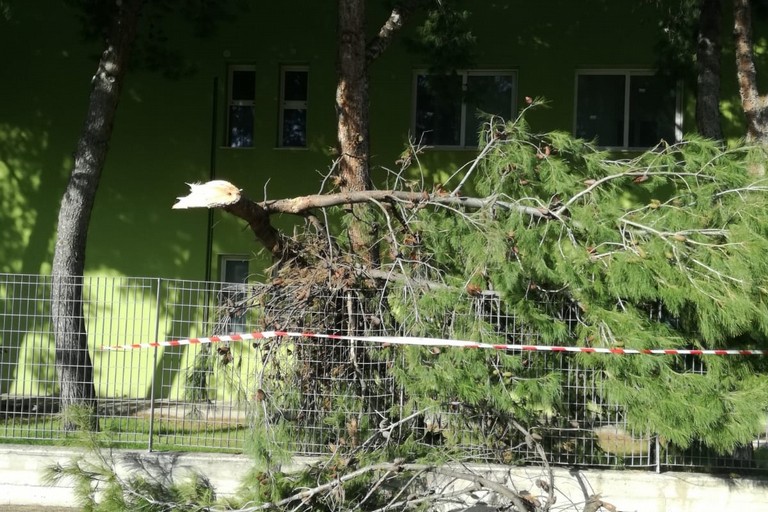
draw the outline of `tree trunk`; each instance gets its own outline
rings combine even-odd
[[[142,0],[124,0],[118,5],[107,43],[93,78],[85,124],[75,151],[73,169],[61,202],[52,273],[52,317],[56,350],[56,367],[60,384],[61,407],[64,413],[63,428],[70,431],[85,426],[96,429],[98,425],[94,413],[96,396],[94,387],[92,362],[89,355],[83,305],[83,278],[87,233],[95,197],[106,156],[126,67],[136,32]],[[78,417],[77,410],[88,413],[86,426]]]
[[[754,59],[750,0],[734,0],[734,30],[735,52],[737,71],[737,77],[742,105],[745,115],[747,126],[747,139],[762,145],[768,144],[768,102],[765,97],[759,94],[757,86],[757,74]]]
[[[722,140],[721,117],[719,108],[720,98],[720,68],[722,44],[721,39],[721,31],[722,11],[721,0],[701,0],[700,7],[697,54],[697,88],[696,121],[698,130],[701,135],[716,140]]]
[[[339,148],[339,184],[342,191],[351,192],[369,189],[371,185],[369,169],[369,136],[368,132],[369,112],[368,77],[367,71],[364,0],[338,0],[338,80],[336,94],[337,132]],[[351,246],[354,253],[368,260],[375,259],[372,255],[372,237],[365,221],[365,207],[354,206],[351,211],[354,217],[349,228]]]

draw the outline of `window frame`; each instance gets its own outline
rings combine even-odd
[[[630,129],[630,118],[631,106],[630,102],[631,92],[631,80],[633,76],[653,76],[657,74],[656,70],[644,68],[610,68],[604,69],[594,68],[576,69],[574,77],[574,93],[572,134],[576,137],[578,125],[578,119],[579,77],[584,75],[601,76],[625,76],[624,88],[623,129],[621,146],[607,146],[599,145],[598,148],[614,151],[623,151],[634,152],[652,149],[648,147],[629,146]],[[674,140],[669,143],[676,143],[682,140],[683,134],[682,126],[683,122],[682,82],[678,81],[675,88]]]
[[[245,263],[250,271],[250,257],[245,254],[228,254],[219,254],[219,281],[223,283],[236,283],[233,281],[229,281],[226,279],[227,273],[227,264],[230,262],[236,262]],[[238,285],[247,282],[243,281],[243,283],[237,282]]]
[[[467,83],[470,76],[493,76],[511,75],[512,79],[511,103],[509,117],[505,117],[505,121],[511,120],[517,108],[518,84],[518,70],[513,68],[482,68],[478,69],[470,69],[456,70],[456,73],[462,77],[461,84],[463,94],[467,89]],[[459,145],[443,145],[431,144],[430,148],[452,150],[477,150],[477,146],[467,145],[466,127],[467,121],[467,104],[463,98],[460,107]],[[417,135],[416,125],[418,110],[417,98],[418,96],[418,77],[424,75],[430,75],[427,69],[415,69],[413,73],[412,84],[412,110],[410,127],[413,134]]]
[[[280,67],[278,115],[278,128],[277,147],[281,149],[296,149],[300,150],[308,148],[307,138],[308,132],[309,75],[309,65],[284,65]],[[290,145],[286,145],[284,139],[284,127],[285,117],[284,115],[286,110],[305,110],[306,116],[304,129],[305,145],[301,146]],[[298,72],[306,72],[307,80],[307,89],[304,101],[292,100],[285,100],[285,78],[286,72]]]
[[[225,144],[227,148],[234,149],[247,149],[255,147],[255,120],[256,108],[255,93],[253,98],[249,100],[233,99],[234,73],[238,71],[248,71],[253,73],[254,81],[254,92],[256,87],[256,66],[252,64],[231,64],[227,66],[227,94],[226,119],[226,123]],[[232,146],[232,124],[231,107],[251,107],[253,111],[253,130],[251,144],[247,146]]]

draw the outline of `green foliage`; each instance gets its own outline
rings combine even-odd
[[[670,84],[677,78],[683,78],[695,82],[696,76],[696,64],[695,60],[700,12],[700,0],[680,0],[676,2],[663,2],[656,0],[652,0],[664,14],[659,22],[659,39],[656,45],[656,54],[657,66],[660,72],[671,79]]]
[[[43,475],[43,481],[52,486],[64,482],[71,484],[80,509],[86,512],[118,512],[128,510],[135,510],[147,512],[164,512],[170,510],[181,510],[190,512],[206,510],[217,501],[212,484],[204,475],[189,472],[182,478],[175,478],[174,473],[175,458],[169,458],[167,464],[161,460],[143,459],[141,455],[126,453],[118,454],[112,450],[109,435],[81,429],[74,434],[73,443],[82,448],[82,452],[67,463],[57,463],[47,468]]]
[[[425,62],[429,62],[429,72],[436,74],[448,74],[458,69],[469,67],[474,59],[476,39],[470,29],[470,11],[457,9],[450,1],[443,0],[434,3],[433,7],[428,9],[424,21],[416,28],[416,37],[406,41],[413,51],[424,56]]]
[[[709,140],[693,138],[672,146],[664,144],[629,160],[615,160],[589,143],[561,132],[534,135],[521,117],[517,122],[492,125],[480,139],[489,146],[464,185],[489,200],[485,208],[461,213],[437,206],[422,209],[410,229],[417,230],[432,273],[455,287],[453,291],[431,291],[420,296],[406,287],[391,300],[396,318],[408,324],[418,317],[417,334],[440,335],[456,308],[465,287],[493,291],[526,325],[527,332],[539,334],[546,343],[609,347],[654,348],[766,348],[768,332],[766,294],[768,290],[768,188],[764,179],[753,177],[752,148],[740,146],[725,150]],[[768,382],[764,360],[756,358],[615,357],[597,356],[572,358],[602,376],[601,401],[623,405],[632,427],[659,435],[678,446],[687,447],[695,439],[723,453],[754,438],[768,407]],[[521,372],[521,356],[449,351],[436,353],[420,348],[408,349],[398,375],[418,407],[430,403],[441,408],[453,402],[523,418],[557,417],[563,379],[534,363]],[[451,334],[489,342],[499,338],[487,315],[479,314],[472,325],[451,325]],[[568,325],[564,309],[579,321]]]
[[[9,0],[2,0],[0,3],[0,21],[10,21],[13,17],[12,5],[10,4]]]
[[[221,23],[231,22],[248,9],[247,3],[241,0],[229,0],[221,2],[212,2],[204,0],[153,0],[144,2],[139,30],[139,36],[133,51],[132,63],[134,67],[162,74],[166,78],[175,80],[191,76],[197,71],[193,60],[184,54],[184,49],[174,44],[180,30],[185,30],[196,37],[203,38],[214,36]],[[81,34],[84,40],[102,40],[106,38],[114,18],[119,2],[104,2],[100,0],[65,0],[65,3],[77,11],[81,24]],[[4,2],[0,2],[0,17],[4,11]],[[183,20],[184,24],[178,24],[178,19]]]

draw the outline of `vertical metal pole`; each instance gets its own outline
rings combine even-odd
[[[657,434],[655,437],[655,453],[656,473],[660,473],[661,471],[661,463],[660,446],[659,437]]]
[[[213,235],[214,213],[213,209],[209,207],[207,217],[206,234],[205,265],[204,280],[206,284],[203,309],[203,325],[208,327],[209,312],[211,293],[212,270],[213,248]],[[211,133],[209,163],[209,180],[214,180],[216,176],[217,122],[218,88],[218,77],[214,77],[212,89],[211,120]]]
[[[214,77],[213,83],[211,113],[211,134],[209,164],[209,180],[214,180],[216,177],[216,160],[217,138],[216,127],[217,123],[218,83],[218,77]],[[212,267],[212,257],[213,237],[212,233],[213,227],[213,208],[208,208],[207,227],[206,250],[206,258],[205,281],[211,281]]]
[[[153,450],[154,427],[155,411],[155,396],[157,369],[158,351],[160,347],[155,347],[153,353],[153,368],[150,393],[150,416],[149,429],[148,452],[152,452]],[[159,341],[160,309],[160,301],[161,295],[160,293],[162,281],[159,277],[156,279],[155,330],[154,339]],[[160,373],[162,376],[162,371]]]

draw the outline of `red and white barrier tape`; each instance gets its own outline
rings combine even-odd
[[[733,355],[768,355],[768,350],[742,349],[635,349],[621,348],[533,345],[509,344],[492,344],[469,341],[422,337],[382,336],[351,336],[302,332],[276,331],[257,331],[257,332],[175,340],[157,342],[103,346],[101,350],[113,350],[117,351],[161,347],[171,347],[176,346],[269,339],[277,337],[297,337],[357,341],[384,344],[432,346],[433,347],[453,347],[479,349],[489,349],[522,352],[566,352],[629,355],[641,354],[652,355],[716,355],[720,356]]]

